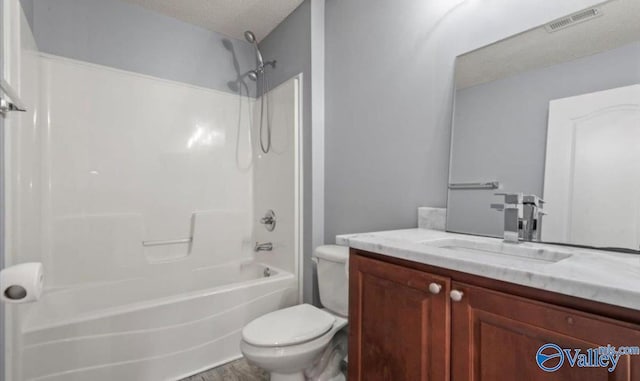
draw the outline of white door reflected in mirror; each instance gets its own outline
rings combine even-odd
[[[640,84],[550,101],[544,190],[545,208],[548,214],[543,223],[542,239],[547,242],[562,242],[603,247],[613,247],[639,250],[640,244]]]

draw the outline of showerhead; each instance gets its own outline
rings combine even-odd
[[[253,32],[249,31],[245,31],[244,34],[246,40],[250,43],[256,43],[256,38]]]
[[[264,65],[264,63],[262,55],[258,46],[257,40],[255,35],[253,32],[249,31],[245,31],[244,34],[246,40],[254,46],[256,53],[256,58],[258,65],[257,70],[255,71],[259,72],[261,71]],[[257,73],[255,74],[256,78],[257,78]]]
[[[258,73],[254,70],[253,70],[249,72],[248,73],[247,75],[251,80],[256,81],[257,81],[258,77]]]

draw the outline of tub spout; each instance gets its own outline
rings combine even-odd
[[[272,251],[273,249],[273,245],[271,242],[261,243],[256,242],[256,244],[254,250],[254,251],[258,252],[263,251]]]

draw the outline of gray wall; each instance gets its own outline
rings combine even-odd
[[[328,0],[326,7],[326,76],[325,239],[332,243],[336,234],[415,227],[418,206],[445,206],[446,198],[443,186],[447,178],[448,128],[431,109],[436,106],[426,87],[433,77],[427,61],[434,58],[421,55],[415,45],[428,25],[420,22],[415,16],[423,0],[358,0],[350,1]]]
[[[299,73],[303,74],[302,88],[303,106],[303,123],[302,127],[304,175],[303,184],[305,191],[303,196],[304,212],[304,287],[304,300],[312,303],[315,278],[311,256],[313,250],[311,238],[312,224],[312,204],[311,139],[311,122],[312,118],[311,109],[311,47],[310,43],[311,35],[310,23],[311,13],[311,0],[306,0],[262,41],[258,44],[266,61],[277,60],[276,69],[267,68],[267,74],[272,89]]]
[[[492,0],[489,4],[480,1],[410,0],[326,0],[326,159],[325,240],[331,242],[336,234],[388,229],[415,227],[417,206],[441,207],[446,205],[449,154],[453,66],[455,56],[599,2],[595,0],[570,0],[559,2],[555,0]]]
[[[542,196],[545,166],[546,142],[549,101],[556,99],[640,83],[640,42],[595,55],[549,67],[533,70],[513,76],[457,91],[456,95],[452,144],[451,182],[468,182],[498,180],[503,184],[504,191],[530,193]],[[502,236],[503,226],[502,214],[489,209],[489,204],[502,201],[490,191],[455,191],[449,191],[448,216],[448,229],[459,232],[498,236]]]
[[[147,10],[139,6],[116,0],[23,0],[23,7],[31,8],[32,18],[32,27],[39,49],[43,52],[190,84],[234,93],[237,87],[235,83],[240,75],[255,67],[255,55],[250,44]],[[248,80],[252,95],[255,95],[255,84]]]
[[[23,11],[27,20],[33,30],[33,14],[34,0],[20,0],[20,3],[23,9]]]

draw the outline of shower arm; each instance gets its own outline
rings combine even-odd
[[[267,66],[271,66],[272,68],[276,68],[276,60],[271,60],[273,61],[268,61],[260,63],[256,69],[257,72],[262,73]]]

